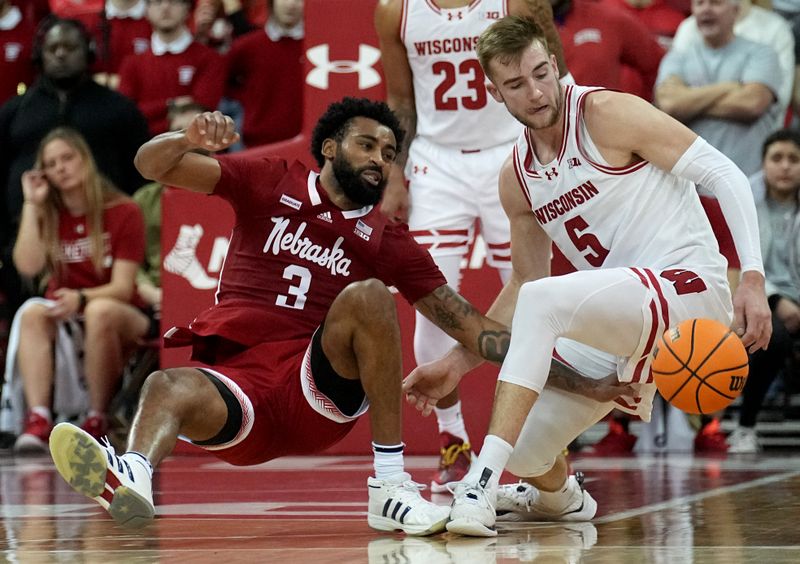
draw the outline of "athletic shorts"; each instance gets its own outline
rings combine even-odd
[[[289,455],[304,455],[317,453],[337,443],[354,427],[357,418],[367,410],[368,404],[358,381],[348,381],[360,391],[361,397],[354,398],[356,407],[351,414],[345,414],[317,386],[314,372],[330,371],[327,377],[342,378],[334,374],[322,351],[318,332],[309,343],[309,339],[263,343],[200,369],[217,379],[232,395],[241,408],[241,423],[234,437],[221,444],[198,444],[219,458],[235,465],[250,465]]]

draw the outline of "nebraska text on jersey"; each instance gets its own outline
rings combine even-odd
[[[332,248],[324,248],[302,235],[307,226],[306,222],[302,222],[295,233],[285,233],[289,224],[289,219],[281,217],[273,217],[272,220],[275,224],[266,241],[263,252],[278,255],[281,250],[287,251],[301,259],[309,261],[329,269],[331,274],[349,276],[350,259],[344,257],[344,251],[340,248],[344,238],[338,237]]]

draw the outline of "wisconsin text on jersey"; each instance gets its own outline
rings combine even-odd
[[[417,55],[421,56],[443,54],[466,52],[473,52],[478,40],[478,36],[473,37],[460,37],[413,42]]]
[[[594,185],[591,181],[587,181],[572,189],[535,210],[534,213],[539,223],[543,225],[591,199],[599,193],[598,189]]]
[[[295,233],[286,232],[290,222],[289,218],[277,217],[270,218],[275,224],[264,245],[263,252],[278,255],[282,249],[301,259],[314,263],[329,269],[332,275],[338,275],[349,276],[350,259],[344,257],[344,252],[340,247],[344,240],[341,236],[337,238],[332,248],[327,248],[314,243],[307,237],[302,237],[307,226],[307,222],[302,222],[298,227]]]

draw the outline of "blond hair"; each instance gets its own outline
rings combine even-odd
[[[506,16],[485,29],[478,39],[476,50],[479,61],[486,75],[490,76],[489,67],[491,61],[496,60],[503,64],[519,63],[524,51],[535,41],[539,42],[546,52],[550,52],[544,33],[536,23],[529,19],[517,16]]]
[[[103,214],[106,203],[124,196],[111,182],[100,173],[87,142],[81,134],[69,127],[59,127],[50,131],[42,140],[39,145],[36,158],[36,168],[44,171],[44,150],[51,141],[60,140],[64,142],[77,152],[82,158],[85,174],[83,180],[83,185],[86,203],[87,232],[91,245],[92,263],[99,275],[103,270],[103,261],[105,252],[103,235],[104,229]],[[59,190],[53,189],[52,183],[44,205],[41,233],[46,250],[46,263],[48,273],[58,275],[62,265],[62,258],[59,235],[59,215],[65,207]]]

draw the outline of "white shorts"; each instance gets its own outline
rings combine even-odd
[[[416,240],[428,249],[432,256],[464,255],[474,234],[475,220],[480,221],[480,229],[487,246],[487,263],[492,266],[510,266],[510,232],[509,223],[498,197],[498,178],[501,165],[511,152],[514,141],[488,149],[468,152],[438,145],[418,136],[411,144],[405,174],[409,182],[410,208],[409,228]]]

